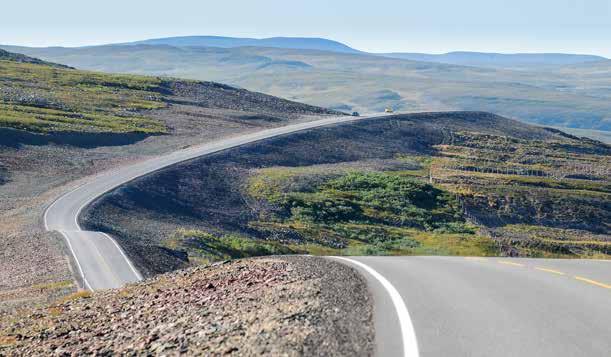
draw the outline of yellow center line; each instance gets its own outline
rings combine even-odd
[[[498,263],[507,265],[523,267],[526,265],[518,263],[508,261],[500,260]]]
[[[560,271],[555,270],[542,267],[535,267],[535,269],[542,271],[551,273],[559,275],[566,275],[566,274]]]
[[[466,260],[481,261],[487,261],[487,259],[480,257],[465,257]]]
[[[575,276],[575,279],[594,285],[607,289],[611,289],[611,285],[609,285],[593,280],[578,276]]]

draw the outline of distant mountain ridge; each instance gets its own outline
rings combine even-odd
[[[371,53],[355,49],[341,42],[323,38],[283,37],[274,37],[261,39],[215,36],[183,36],[181,37],[173,37],[150,39],[120,44],[124,45],[166,45],[178,47],[211,47],[226,48],[249,47],[263,47],[305,50],[314,50],[353,54],[368,54],[400,59],[418,61],[460,65],[490,67],[549,66],[569,65],[609,60],[601,56],[591,55],[556,53],[518,53],[512,54],[458,51],[441,54],[413,53]]]
[[[136,45],[140,44],[155,45],[167,45],[181,47],[217,47],[224,48],[247,47],[265,47],[293,49],[317,50],[344,53],[350,53],[357,54],[362,52],[336,41],[320,38],[277,37],[267,38],[262,39],[213,36],[186,36],[182,37],[171,37],[145,40],[122,44],[124,45]]]
[[[520,53],[512,54],[490,53],[476,52],[458,51],[438,55],[434,54],[416,53],[393,53],[381,54],[382,56],[400,59],[461,65],[480,66],[491,66],[495,67],[537,65],[568,65],[604,61],[609,60],[603,56],[589,55],[554,53]]]

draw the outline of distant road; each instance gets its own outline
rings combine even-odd
[[[345,116],[327,118],[315,121],[290,125],[237,136],[189,148],[120,168],[91,177],[85,184],[59,198],[47,208],[44,217],[45,228],[49,231],[58,231],[64,236],[73,255],[84,285],[87,289],[94,290],[120,287],[128,283],[143,279],[140,274],[112,237],[103,233],[83,231],[78,222],[78,217],[82,209],[99,197],[111,190],[134,179],[180,162],[260,140],[308,129],[341,123],[374,118],[375,116],[352,117]]]
[[[375,300],[374,310],[378,355],[383,356],[478,356],[484,357],[495,356],[594,356],[611,357],[611,261],[445,257],[359,257],[345,263],[356,266],[367,278]],[[398,313],[388,291],[363,265],[386,279],[398,293],[407,310],[413,333],[402,336]]]

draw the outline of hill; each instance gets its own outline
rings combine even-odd
[[[451,64],[482,67],[505,68],[513,68],[559,66],[605,61],[607,58],[591,55],[564,54],[556,53],[524,53],[512,54],[469,52],[452,52],[443,54],[405,53],[389,53],[381,55],[388,57],[419,61],[432,62]]]
[[[268,47],[290,49],[314,50],[327,51],[342,53],[359,53],[361,52],[339,42],[321,38],[276,37],[260,39],[211,36],[188,36],[184,37],[174,37],[146,40],[129,43],[130,44],[166,45],[180,47],[217,47],[224,48],[247,47]]]
[[[330,114],[330,111],[236,88],[211,82],[179,81],[165,78],[98,73],[75,70],[65,66],[50,63],[23,55],[2,51],[0,55],[0,126],[41,133],[50,132],[86,132],[164,134],[169,128],[159,121],[152,118],[153,111],[169,108],[174,103],[191,104],[210,108],[248,110],[271,113],[283,112],[295,114],[300,112],[304,114]]]
[[[183,36],[144,40],[126,43],[130,45],[138,44],[159,45],[166,45],[178,47],[216,47],[225,48],[248,47],[268,47],[288,49],[313,50],[358,54],[374,54],[388,57],[427,62],[434,62],[460,65],[507,68],[530,66],[549,66],[568,65],[608,60],[602,56],[555,53],[523,53],[509,54],[457,51],[438,55],[422,53],[387,53],[381,54],[369,53],[352,48],[340,42],[322,38],[275,37],[260,39],[213,36]]]
[[[253,47],[228,48],[208,47],[176,47],[164,45],[134,45],[130,46],[107,46],[80,48],[21,48],[13,49],[30,55],[90,70],[127,73],[161,75],[184,78],[218,81],[299,101],[347,112],[356,111],[363,113],[383,111],[387,106],[405,112],[440,110],[482,110],[533,123],[569,128],[610,131],[611,123],[608,119],[611,112],[611,72],[603,70],[609,62],[595,62],[537,70],[513,70],[462,66],[438,63],[403,60],[363,54],[350,54],[320,51]]]
[[[76,70],[15,54],[5,54],[0,63],[0,256],[0,312],[25,305],[47,303],[75,291],[77,287],[72,272],[79,268],[71,265],[71,253],[60,234],[45,231],[41,224],[41,218],[46,207],[61,193],[73,189],[79,180],[130,162],[134,162],[228,136],[284,125],[291,122],[313,120],[325,115],[339,115],[331,111],[213,82],[202,82],[130,75],[116,75]]]
[[[611,147],[598,142],[573,137],[557,130],[536,127],[487,113],[473,112],[449,112],[396,115],[321,128],[266,140],[176,165],[136,180],[111,192],[85,210],[80,223],[89,230],[111,233],[144,275],[152,275],[184,267],[226,259],[279,254],[353,255],[446,255],[610,258],[611,254],[611,232],[607,223],[611,217],[609,174]]]

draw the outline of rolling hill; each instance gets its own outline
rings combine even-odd
[[[324,109],[293,102],[216,83],[166,79],[133,75],[116,75],[83,71],[22,55],[0,50],[0,127],[19,129],[37,133],[56,132],[83,132],[165,134],[170,128],[152,117],[153,112],[168,108],[174,103],[189,104],[211,108],[228,109],[274,113],[286,111],[292,113],[327,114],[332,112]]]
[[[0,52],[0,256],[0,320],[5,322],[3,313],[16,307],[53,301],[77,289],[73,274],[76,268],[70,266],[70,251],[60,234],[45,231],[41,221],[44,211],[60,192],[71,190],[71,182],[137,160],[141,160],[221,138],[288,124],[293,121],[315,120],[326,114],[338,115],[328,110],[212,82],[203,82],[131,75],[118,75],[78,70],[14,53]]]
[[[580,136],[595,130],[592,134],[600,138],[608,137],[607,132],[611,130],[611,80],[610,61],[583,63],[556,67],[552,70],[511,70],[495,68],[485,68],[387,58],[366,54],[352,54],[313,50],[252,47],[223,48],[215,47],[177,47],[166,45],[101,46],[80,48],[43,48],[5,47],[10,50],[79,68],[99,71],[153,75],[217,81],[298,101],[344,111],[379,112],[388,107],[405,112],[440,110],[477,110],[491,112],[532,123],[565,128],[581,129]]]

